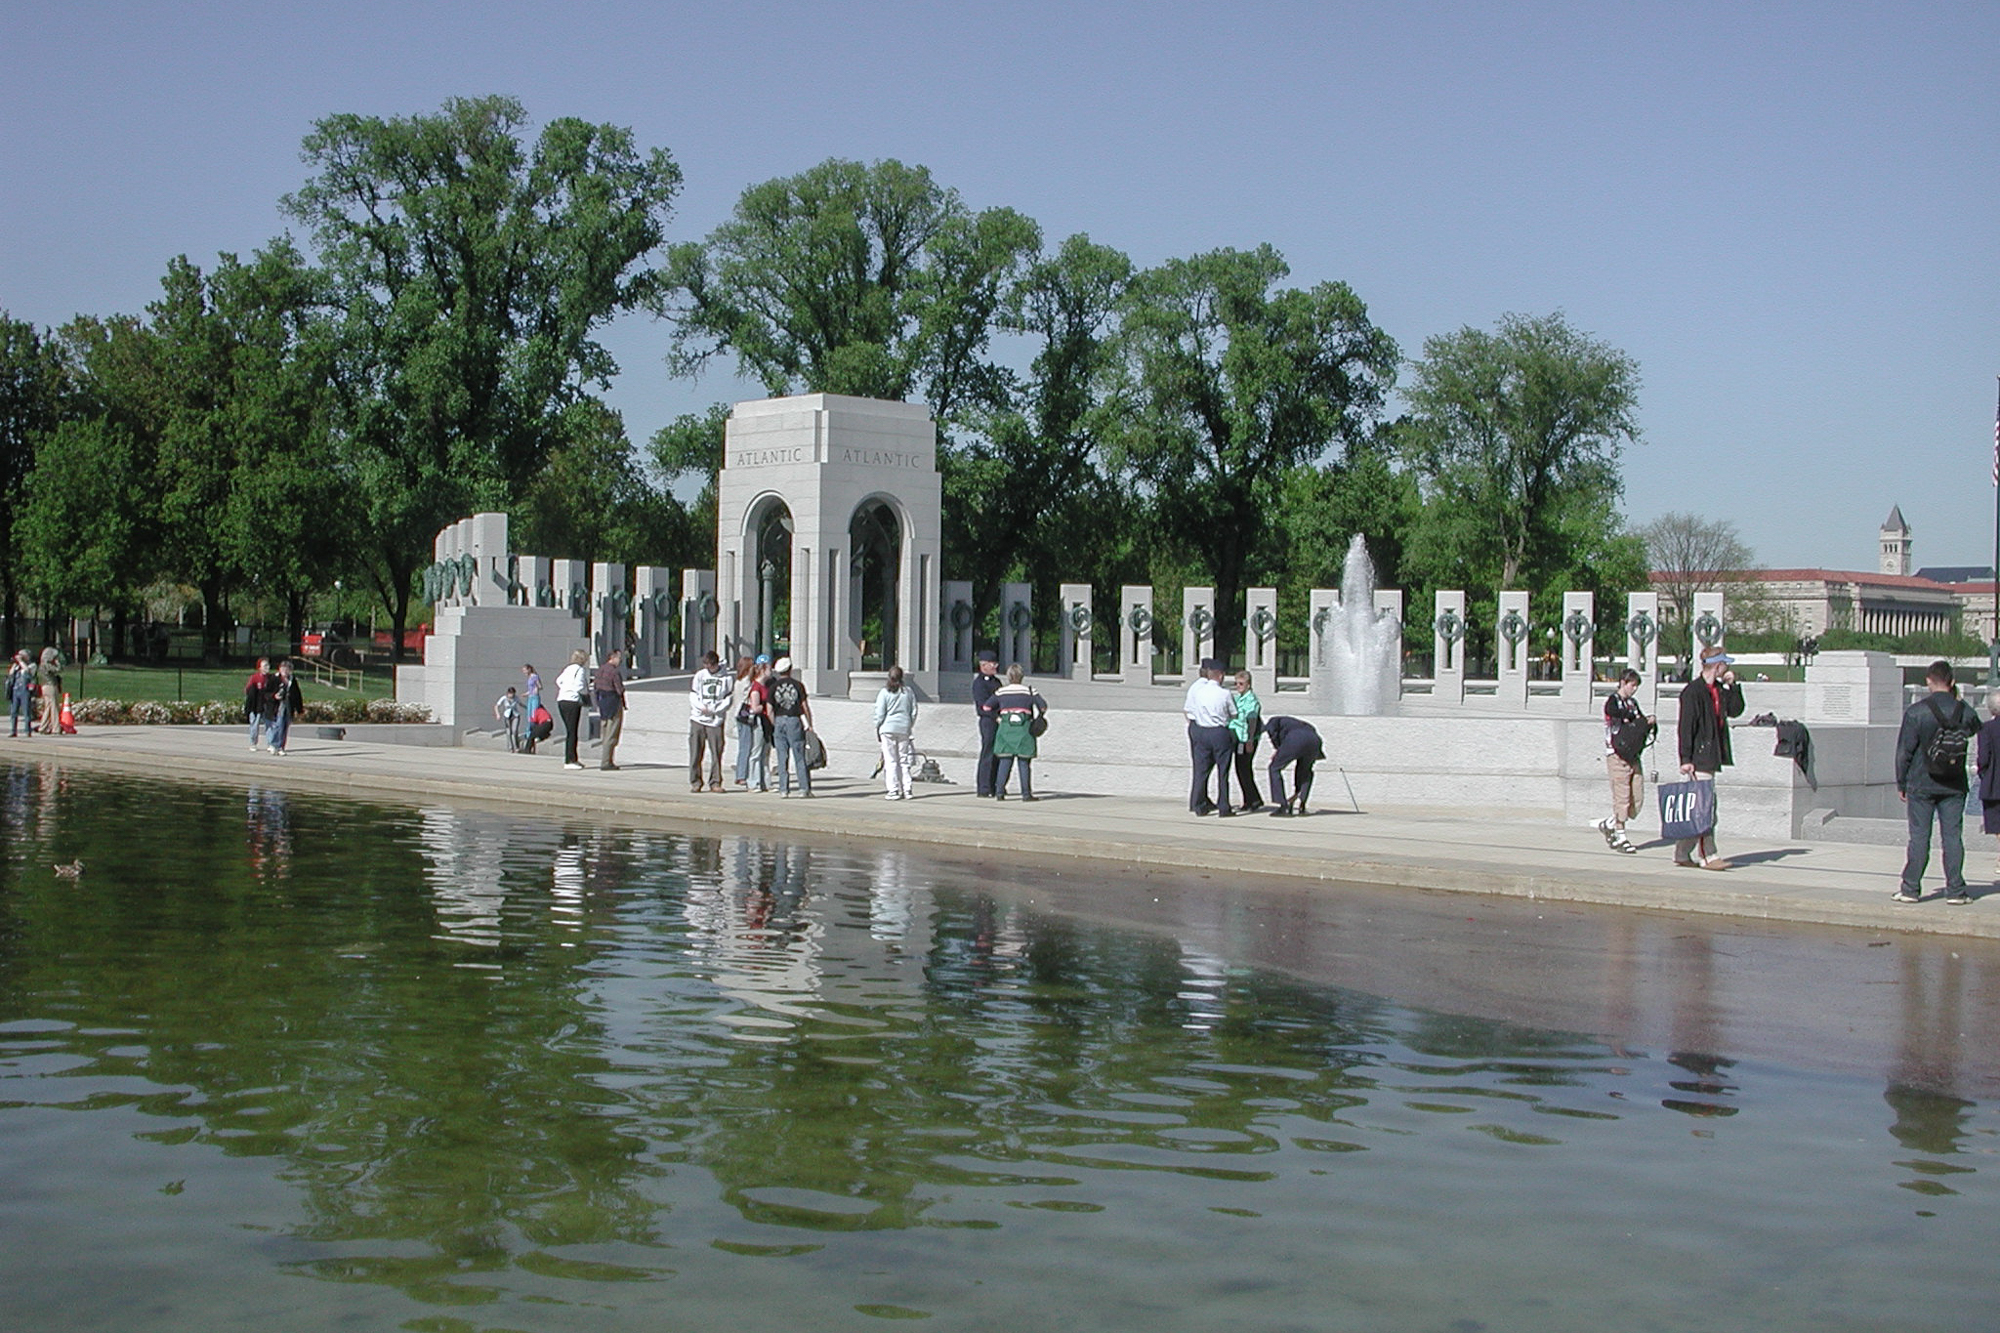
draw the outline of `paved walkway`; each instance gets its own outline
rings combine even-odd
[[[1943,904],[1935,853],[1922,904],[1892,904],[1902,848],[1829,843],[1743,844],[1721,831],[1722,846],[1737,866],[1726,873],[1676,868],[1668,844],[1645,845],[1636,857],[1609,852],[1595,831],[1542,822],[1462,819],[1394,811],[1352,812],[1343,789],[1320,780],[1309,819],[1196,819],[1165,801],[1052,792],[1036,803],[981,801],[962,786],[920,784],[912,802],[888,802],[872,780],[822,775],[812,801],[734,790],[721,794],[690,795],[683,768],[627,766],[615,772],[563,770],[557,755],[520,756],[487,750],[312,739],[312,728],[296,731],[286,757],[251,752],[237,727],[88,728],[82,736],[1,742],[4,757],[224,783],[259,783],[389,801],[431,798],[715,827],[717,832],[814,833],[1153,866],[1388,886],[1404,886],[1794,921],[2000,938],[2000,890],[1993,887],[1994,845],[1982,838],[1968,845],[1968,872],[1980,899],[1967,907]]]

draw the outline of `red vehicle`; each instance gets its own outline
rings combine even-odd
[[[403,644],[406,654],[415,654],[419,656],[423,653],[425,640],[431,632],[430,624],[426,623],[417,627],[406,629],[403,634]],[[374,646],[386,652],[393,647],[393,635],[391,630],[384,629],[374,632]]]

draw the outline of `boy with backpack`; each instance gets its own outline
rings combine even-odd
[[[1901,903],[1917,903],[1921,897],[1921,879],[1928,866],[1932,820],[1940,826],[1945,877],[1944,902],[1958,906],[1972,902],[1963,874],[1963,821],[1968,789],[1966,758],[1981,727],[1976,713],[1957,697],[1952,666],[1945,660],[1933,661],[1925,674],[1930,693],[1905,711],[1900,727],[1896,758],[1897,787],[1907,806],[1908,848],[1900,885],[1892,900]]]

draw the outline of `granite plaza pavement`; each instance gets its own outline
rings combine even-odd
[[[1673,866],[1669,843],[1644,841],[1637,856],[1612,853],[1594,831],[1543,821],[1458,818],[1431,812],[1353,809],[1337,770],[1321,771],[1308,818],[1197,819],[1169,800],[1063,793],[1059,764],[1037,772],[1038,803],[981,801],[967,785],[918,783],[914,801],[886,802],[879,783],[860,774],[818,773],[812,801],[733,788],[721,794],[690,794],[684,766],[624,765],[615,771],[563,769],[558,738],[533,757],[493,749],[318,738],[312,726],[296,728],[286,756],[250,751],[241,727],[87,727],[81,735],[5,742],[7,759],[232,785],[266,785],[394,803],[433,800],[713,832],[818,835],[934,845],[964,852],[1088,858],[1108,863],[1320,882],[1330,894],[1357,883],[1759,919],[2000,938],[2000,898],[1992,839],[1968,837],[1967,876],[1977,900],[1968,906],[1946,906],[1936,848],[1919,905],[1891,903],[1903,857],[1902,847],[1796,841],[1746,841],[1729,835],[1725,773],[1720,848],[1736,867],[1720,873]]]

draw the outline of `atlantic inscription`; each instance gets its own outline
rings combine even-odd
[[[853,466],[896,469],[923,470],[929,466],[928,452],[844,446],[830,448],[828,461]],[[756,468],[810,463],[814,461],[812,446],[800,446],[734,449],[729,453],[727,466],[731,468]]]

